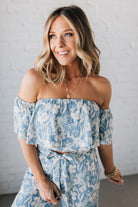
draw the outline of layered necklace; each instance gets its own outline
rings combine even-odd
[[[71,97],[72,90],[74,90],[79,84],[82,77],[80,77],[76,84],[75,83],[73,87],[71,91],[69,88],[71,84],[70,83],[68,87],[67,85],[67,81],[65,78],[64,81],[66,92],[66,98],[68,99],[72,98]],[[73,84],[73,83],[72,82],[72,84]]]

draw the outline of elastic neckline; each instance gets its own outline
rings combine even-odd
[[[36,102],[36,103],[40,101],[47,100],[60,100],[69,102],[70,101],[83,101],[90,102],[94,104],[96,104],[100,109],[100,106],[98,105],[99,104],[94,101],[87,99],[83,99],[79,98],[81,99],[77,98],[78,99],[72,98],[68,99],[64,98],[41,98],[43,99],[38,99]]]
[[[39,99],[35,102],[27,102],[23,100],[18,96],[17,97],[18,99],[25,103],[31,104],[35,104],[42,101],[51,100],[67,101],[69,102],[70,101],[80,101],[89,102],[93,104],[97,105],[100,110],[110,110],[110,108],[106,109],[101,109],[99,105],[99,104],[94,101],[87,99],[80,99],[82,98],[78,99],[72,98],[71,99],[61,98],[45,98]]]

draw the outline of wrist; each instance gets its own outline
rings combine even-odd
[[[42,173],[40,174],[36,176],[37,175],[34,176],[37,183],[40,184],[46,182],[48,182],[48,179],[44,173]]]
[[[104,174],[108,174],[106,175],[113,173],[116,167],[114,165],[112,168],[104,169]]]
[[[119,173],[119,170],[115,167],[113,171],[113,172],[110,173],[104,172],[105,176],[110,179],[111,178],[115,176]]]

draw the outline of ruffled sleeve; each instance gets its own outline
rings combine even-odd
[[[23,100],[18,97],[15,98],[14,107],[14,132],[18,134],[18,138],[21,139],[27,140],[26,141],[26,143],[33,144],[35,144],[35,141],[33,141],[31,142],[29,137],[28,130],[31,120],[32,116],[34,112],[35,107],[35,103],[31,103],[23,101]]]
[[[100,125],[99,132],[100,144],[108,145],[111,144],[112,139],[113,125],[113,117],[110,109],[101,109],[100,112]]]

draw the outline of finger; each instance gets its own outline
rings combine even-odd
[[[47,199],[46,201],[55,205],[59,204],[57,203],[59,202],[55,199],[53,198],[55,197],[51,197],[51,199]]]
[[[46,200],[47,202],[52,203],[53,203],[51,200],[47,199]]]
[[[58,188],[56,187],[58,186],[54,186],[54,189],[55,197],[57,197],[57,199],[61,199],[61,194]]]
[[[125,183],[124,182],[123,177],[121,180],[121,184]]]
[[[123,184],[124,182],[123,178],[120,173],[118,180],[117,178],[117,180],[121,183],[119,184]]]
[[[55,199],[59,201],[60,199],[60,198],[54,190],[54,195]]]
[[[121,172],[119,175],[121,179],[123,178],[121,174]]]
[[[118,174],[121,179],[122,177],[120,170],[118,168]]]
[[[119,181],[115,179],[111,179],[113,182],[118,183]]]
[[[48,203],[53,203],[51,200],[46,197],[42,197],[41,195],[41,198],[45,201],[50,202]]]
[[[58,204],[60,200],[59,200],[55,198],[55,194],[54,191],[53,191],[50,197],[51,202],[56,205],[57,204]]]
[[[120,183],[123,184],[124,182],[123,178],[121,174],[120,170],[118,170],[119,172],[119,176],[121,179]]]
[[[120,179],[115,178],[117,179],[112,178],[112,182],[116,183],[117,184],[123,184],[122,179],[118,178]]]
[[[57,195],[59,199],[61,199],[61,195],[60,191],[55,183],[52,182],[53,189],[56,194]]]
[[[120,176],[122,184],[124,183],[124,181],[122,175],[120,173]]]
[[[112,182],[115,182],[116,180],[116,182],[120,180],[117,178],[110,178],[108,179]]]

